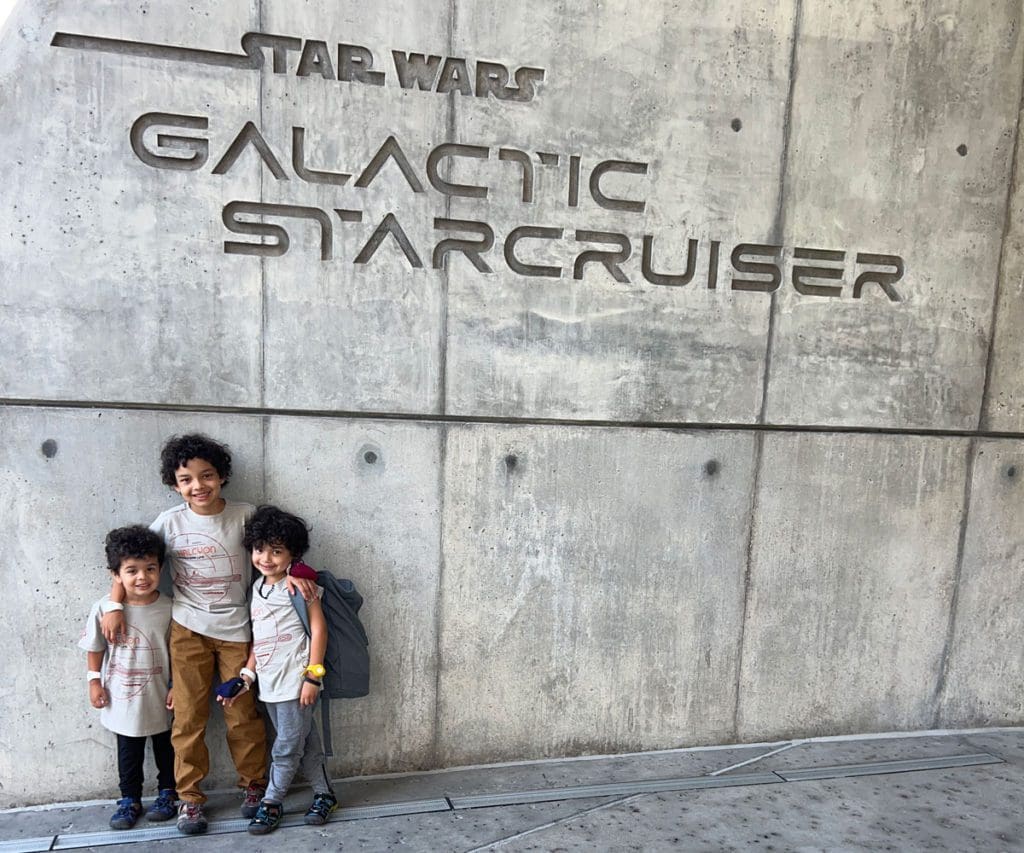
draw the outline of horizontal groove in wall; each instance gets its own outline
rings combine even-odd
[[[250,415],[346,420],[383,420],[425,423],[562,426],[600,428],[645,429],[671,431],[724,431],[792,433],[852,434],[960,438],[1024,439],[1024,432],[965,429],[940,429],[804,424],[775,424],[765,423],[616,420],[575,418],[506,417],[475,415],[444,415],[433,413],[416,413],[306,409],[286,409],[267,407],[225,406],[128,402],[122,401],[76,401],[12,398],[0,398],[0,408],[32,408],[163,413]]]

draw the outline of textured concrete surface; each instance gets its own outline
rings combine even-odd
[[[0,572],[11,594],[0,606],[11,650],[0,667],[0,805],[45,801],[69,785],[85,797],[110,794],[110,737],[92,727],[75,640],[88,603],[106,588],[99,547],[108,528],[152,516],[175,501],[157,480],[155,455],[168,434],[200,428],[232,444],[240,467],[230,496],[283,503],[314,522],[312,558],[355,578],[367,592],[376,693],[336,709],[337,774],[430,768],[449,763],[895,728],[1024,723],[1017,484],[1021,472],[1019,105],[1022,85],[1021,4],[842,4],[709,2],[464,4],[448,0],[362,4],[268,0],[143,4],[23,0],[0,36],[0,435]],[[436,57],[421,86],[401,87],[394,53]],[[904,268],[891,296],[859,275],[886,270],[878,255],[898,256]],[[479,87],[534,67],[544,80],[480,97]],[[213,724],[214,784],[230,780],[219,723]],[[245,32],[273,34],[277,46],[242,50]],[[131,142],[136,120],[159,112],[161,118]]]
[[[0,798],[4,803],[49,800],[53,791],[71,789],[101,793],[116,789],[114,736],[100,726],[95,712],[89,705],[84,677],[85,655],[77,646],[91,603],[109,592],[111,582],[103,550],[105,532],[124,523],[150,523],[161,510],[180,503],[180,498],[160,483],[158,449],[165,437],[197,427],[195,418],[145,412],[101,412],[7,409],[0,412],[0,505],[13,536],[6,540],[3,562],[8,593],[0,599],[0,622],[11,627],[0,692]],[[261,419],[206,416],[200,424],[235,449],[235,472],[225,494],[240,499],[254,499],[260,492]],[[232,783],[219,710],[213,714],[209,742],[221,746],[214,753],[214,784]]]
[[[549,79],[540,102],[528,110],[510,110],[494,100],[458,102],[456,130],[459,140],[561,154],[559,167],[537,166],[534,202],[524,205],[510,183],[501,182],[486,202],[486,220],[512,226],[529,223],[564,229],[561,241],[524,240],[517,252],[531,263],[562,267],[561,277],[517,278],[502,264],[494,276],[480,276],[465,262],[451,264],[449,289],[447,394],[451,413],[663,421],[753,422],[760,410],[769,306],[766,296],[728,292],[728,245],[723,246],[719,291],[707,287],[710,241],[766,238],[778,201],[793,3],[756,10],[741,2],[696,3],[683,15],[669,3],[646,4],[642,15],[628,2],[548,4],[541,0],[514,6],[476,5],[459,12],[455,43],[499,52],[511,44],[532,45],[539,24],[547,35],[543,57]],[[646,201],[642,212],[603,209],[586,192],[586,176],[600,161],[611,158],[650,163],[647,175],[620,177],[615,193]],[[572,239],[575,229],[622,233],[631,241],[632,255],[621,265],[628,282],[617,281],[601,267],[587,267],[581,280],[574,279],[574,258],[592,245]],[[641,275],[642,237],[653,235],[653,268],[659,272],[683,272],[690,238],[700,243],[692,282],[684,286],[652,286]],[[567,159],[581,155],[585,183],[578,209],[567,205]],[[455,199],[454,210],[477,219],[468,199]],[[741,133],[729,125],[741,121]]]
[[[736,643],[742,618],[744,553],[748,536],[754,442],[747,435],[608,430],[546,430],[536,427],[496,428],[481,426],[451,428],[447,442],[438,751],[446,764],[521,756],[611,751],[614,743],[639,750],[727,738],[732,734],[736,684]],[[591,483],[587,493],[570,498],[582,477]],[[562,511],[567,499],[575,505],[571,514]]]
[[[271,838],[253,838],[240,832],[185,838],[172,833],[171,839],[142,845],[166,850],[270,850],[293,844],[308,850],[512,851],[791,850],[971,850],[1016,851],[1024,849],[1024,821],[1019,813],[1018,792],[1024,777],[1024,748],[1020,729],[923,737],[888,737],[875,740],[796,742],[741,748],[727,747],[582,760],[459,769],[446,772],[336,782],[344,807],[421,800],[445,794],[503,792],[560,788],[609,782],[741,774],[791,769],[956,756],[986,752],[1004,763],[801,782],[778,782],[761,785],[555,801],[531,805],[506,805],[352,821],[335,820],[323,827],[283,827]],[[56,809],[0,813],[0,841],[13,850],[28,849],[27,838],[63,841],[77,835],[83,845],[96,832],[93,849],[139,850],[130,840],[144,828],[110,834],[105,826],[110,804],[66,804]],[[236,818],[237,796],[214,796],[209,809],[214,825]],[[299,790],[287,798],[288,811],[304,810],[309,792]]]
[[[334,258],[327,262],[320,261],[320,232],[312,222],[289,229],[295,239],[287,255],[269,260],[251,256],[234,259],[241,269],[263,271],[266,406],[285,408],[430,413],[440,411],[444,304],[444,273],[431,268],[429,247],[434,243],[433,220],[440,200],[434,191],[416,193],[391,161],[367,187],[356,186],[358,175],[388,138],[394,135],[422,183],[429,188],[423,171],[429,149],[445,138],[448,109],[445,98],[386,86],[346,85],[315,75],[298,79],[293,75],[263,74],[261,99],[247,118],[256,122],[285,163],[289,180],[276,180],[264,170],[262,190],[253,200],[321,208],[334,218]],[[375,46],[380,67],[390,58],[385,48],[438,49],[448,41],[446,4],[429,1],[403,4],[392,13],[366,14],[354,6],[343,12],[336,3],[323,1],[308,3],[261,3],[260,31],[342,41]],[[415,270],[389,236],[365,265],[353,262],[387,213],[394,213],[424,264]],[[291,162],[293,127],[305,127],[305,163],[312,169],[353,174],[345,186],[297,181]],[[361,211],[361,223],[341,223],[331,210],[336,208]]]
[[[751,552],[750,585],[743,636],[737,726],[740,741],[800,733],[827,734],[840,725],[894,729],[927,728],[931,723],[956,574],[958,515],[962,508],[967,441],[885,436],[765,435]]]
[[[55,30],[163,44],[200,45],[213,50],[236,49],[238,34],[255,26],[254,7],[248,3],[201,4],[186,15],[140,9],[129,14],[119,2],[22,4],[5,27],[0,62],[3,114],[20,118],[0,124],[5,179],[0,247],[4,309],[0,317],[5,356],[0,362],[0,386],[5,397],[246,405],[260,382],[260,278],[258,268],[241,269],[233,257],[220,252],[219,199],[258,193],[259,173],[246,162],[211,185],[196,181],[191,171],[151,169],[133,156],[128,131],[138,116],[153,110],[203,116],[216,103],[218,120],[212,150],[226,147],[231,126],[244,124],[257,97],[257,80],[225,68],[205,66],[202,74],[182,74],[181,64],[138,57],[111,57],[49,46]]]
[[[978,441],[973,450],[972,481],[969,512],[952,631],[949,637],[948,667],[943,681],[942,706],[936,722],[967,718],[992,726],[1019,719],[1024,711],[1024,654],[1018,641],[1024,621],[1024,580],[1020,571],[1024,534],[1024,503],[1021,499],[1024,447],[1019,441]]]
[[[808,298],[781,287],[773,339],[766,416],[768,422],[973,429],[979,422],[1021,87],[1021,5],[1013,0],[991,4],[982,15],[970,15],[962,4],[939,11],[922,0],[897,4],[801,3],[781,238],[784,244],[903,256],[907,270],[903,282],[894,286],[904,301],[892,304],[877,285],[866,286],[859,298]]]
[[[301,513],[311,527],[311,548],[306,560],[314,566],[354,580],[366,600],[362,618],[371,641],[371,696],[331,703],[337,762],[349,772],[430,767],[434,762],[437,655],[440,514],[441,488],[438,475],[442,439],[438,427],[399,423],[349,422],[280,418],[271,421],[267,431],[266,494],[280,505]]]

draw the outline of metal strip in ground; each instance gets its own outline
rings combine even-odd
[[[47,835],[49,836],[18,839],[4,841],[0,841],[0,853],[43,853],[52,849],[52,845],[56,837],[55,835]]]
[[[774,772],[786,781],[806,781],[856,776],[879,775],[895,773],[1004,763],[1004,760],[988,753],[943,756],[919,759],[910,759],[849,765],[840,765],[792,770],[779,769]]]
[[[463,809],[612,796],[626,796],[641,793],[649,793],[695,789],[731,787],[764,784],[778,784],[780,778],[772,772],[713,777],[709,776],[676,778],[532,790],[480,795],[449,796],[453,809]]]
[[[117,831],[105,831],[64,835],[57,836],[56,841],[52,846],[37,848],[42,851],[76,849],[108,845],[137,843],[184,838],[173,824],[168,826]],[[332,815],[330,822],[338,822],[446,811],[451,811],[448,803],[443,797],[368,806],[341,808]],[[210,821],[206,835],[226,834],[246,831],[249,819]],[[279,826],[285,828],[305,825],[302,813],[286,816]],[[48,845],[53,841],[51,837],[46,839]]]

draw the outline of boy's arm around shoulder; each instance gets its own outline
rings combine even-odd
[[[297,560],[292,564],[286,577],[286,585],[289,593],[293,594],[297,592],[309,603],[316,597],[316,587],[317,575],[316,571],[306,564]]]

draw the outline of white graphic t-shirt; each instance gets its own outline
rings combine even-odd
[[[115,645],[108,644],[101,632],[100,623],[103,615],[100,607],[107,599],[97,601],[92,607],[83,634],[78,644],[86,652],[105,652],[102,681],[108,692],[110,701],[100,712],[100,721],[105,728],[118,734],[134,737],[148,736],[168,731],[171,725],[171,715],[165,706],[170,676],[168,642],[172,605],[167,596],[161,596],[150,605],[124,604],[125,632]]]
[[[244,524],[254,510],[252,504],[228,501],[221,513],[210,516],[197,515],[185,504],[161,513],[149,528],[164,538],[174,591],[173,620],[193,631],[215,639],[247,643],[250,637],[247,594],[252,562],[242,546]]]
[[[305,670],[309,661],[310,641],[292,603],[284,579],[273,585],[267,584],[260,578],[253,585],[251,604],[253,643],[258,678],[259,698],[264,702],[278,702],[296,700],[300,696]],[[317,586],[317,598],[322,597],[323,589]]]

